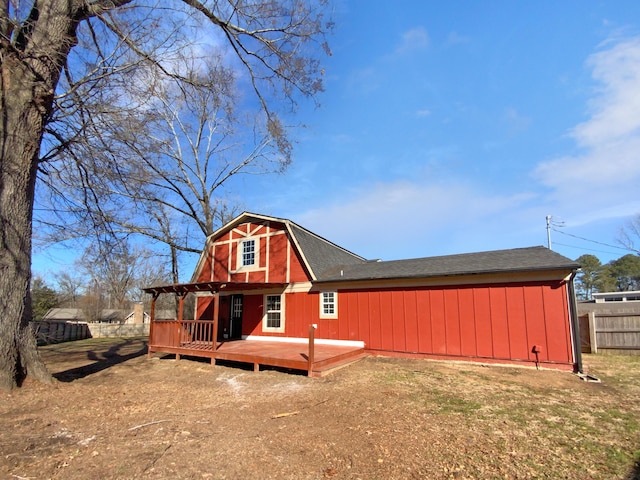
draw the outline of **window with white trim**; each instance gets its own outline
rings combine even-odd
[[[278,294],[279,295],[265,295],[265,309],[263,323],[263,331],[272,332],[284,332],[284,319],[283,296]]]
[[[256,243],[255,239],[247,239],[241,241],[240,247],[239,252],[240,250],[240,267],[248,267],[257,265],[257,258]]]
[[[321,292],[320,303],[320,318],[337,318],[337,292],[333,291],[329,291],[327,292]]]

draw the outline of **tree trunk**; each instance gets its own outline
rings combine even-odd
[[[0,389],[7,390],[19,386],[28,373],[41,381],[50,382],[51,378],[37,352],[35,337],[30,327],[31,309],[29,292],[31,272],[31,224],[40,139],[42,135],[43,116],[33,98],[33,92],[20,86],[33,84],[32,76],[21,63],[5,57],[2,63],[2,103],[3,121],[0,127],[1,154],[0,177],[0,371]]]
[[[29,16],[28,27],[14,34],[12,43],[7,43],[6,36],[0,43],[0,350],[0,389],[9,390],[21,385],[27,375],[49,384],[53,380],[38,352],[34,333],[30,327],[31,316],[31,301],[30,297],[32,220],[36,178],[41,143],[46,122],[52,109],[54,91],[67,56],[74,43],[77,24],[74,14],[80,4],[70,0],[57,0],[35,5]]]

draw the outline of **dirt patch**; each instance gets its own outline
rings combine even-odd
[[[640,452],[640,357],[586,356],[589,371],[604,380],[601,384],[587,383],[565,372],[459,363],[379,358],[368,358],[319,380],[272,370],[257,373],[232,366],[213,366],[204,362],[156,357],[148,360],[143,339],[83,340],[42,349],[50,369],[59,381],[53,388],[30,381],[21,389],[9,394],[0,393],[0,477],[11,479],[324,479],[411,479],[640,478],[640,468],[633,469]]]

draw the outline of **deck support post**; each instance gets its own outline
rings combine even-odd
[[[308,360],[308,376],[310,377],[312,376],[314,360],[314,356],[315,340],[314,342],[315,334],[315,330],[317,327],[316,323],[309,325],[309,337]]]

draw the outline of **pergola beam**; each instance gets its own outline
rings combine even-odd
[[[184,294],[203,291],[215,293],[223,291],[242,291],[264,289],[284,288],[289,284],[285,283],[254,283],[232,282],[201,282],[197,283],[176,284],[143,288],[144,292],[157,296],[164,293]]]

